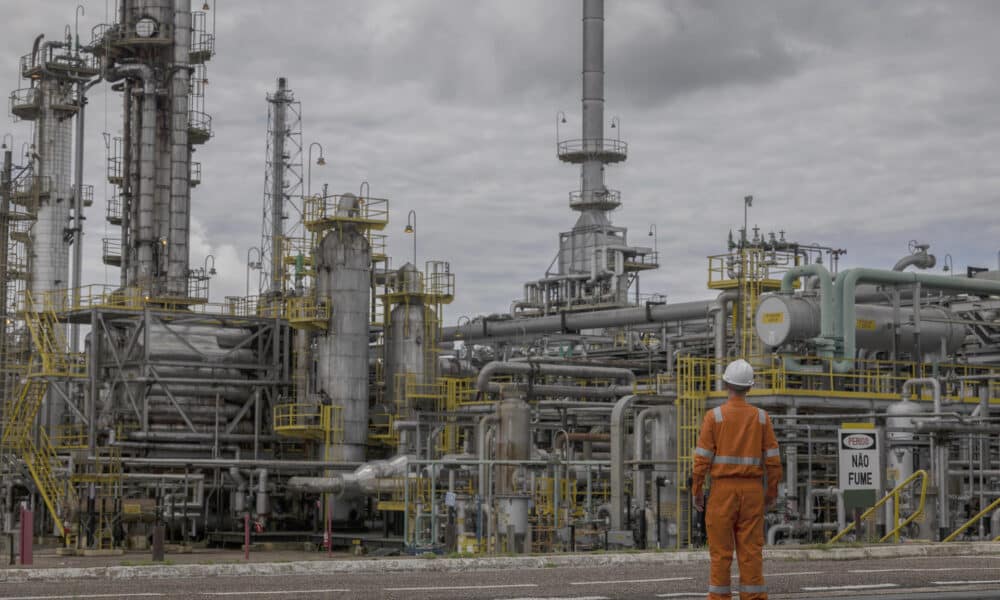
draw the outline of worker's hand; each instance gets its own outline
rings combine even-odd
[[[772,496],[768,495],[769,496],[765,496],[765,511],[770,511],[774,506],[776,502],[776,496]]]
[[[705,498],[704,493],[702,492],[693,495],[693,501],[695,509],[699,512],[704,512]]]

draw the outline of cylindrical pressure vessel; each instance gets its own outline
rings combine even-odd
[[[369,306],[371,254],[369,243],[363,232],[350,223],[345,223],[327,233],[319,244],[315,255],[317,283],[319,298],[328,300],[331,307],[331,315],[326,334],[318,338],[317,387],[329,397],[334,407],[339,407],[343,421],[343,444],[334,444],[328,458],[341,461],[364,461],[368,432],[369,338]]]
[[[943,340],[947,353],[955,352],[961,345],[965,337],[965,328],[950,311],[934,306],[924,306],[920,307],[919,336],[916,330],[917,317],[912,307],[901,307],[898,312],[898,330],[895,324],[895,309],[889,306],[865,304],[857,304],[856,309],[856,343],[858,348],[874,351],[890,352],[893,348],[894,338],[898,333],[897,352],[914,353],[918,346],[922,354],[940,354]],[[759,303],[755,318],[755,327],[758,335],[764,344],[775,348],[789,343],[805,341],[820,335],[820,300],[816,297],[807,297],[782,294],[765,295]]]

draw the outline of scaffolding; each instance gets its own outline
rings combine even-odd
[[[260,293],[284,291],[287,286],[287,267],[294,265],[300,268],[304,266],[297,257],[310,257],[314,239],[308,239],[303,224],[303,155],[301,103],[295,99],[293,91],[285,87],[285,78],[280,78],[277,92],[267,95],[267,127],[261,244],[261,266],[258,287]],[[293,259],[289,265],[289,255]]]

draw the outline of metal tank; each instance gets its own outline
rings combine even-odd
[[[912,418],[925,412],[918,402],[905,400],[891,404],[886,408],[887,450],[885,481],[885,489],[891,489],[913,474],[915,467],[915,456],[916,448],[908,443],[913,441],[915,436]],[[894,516],[893,500],[886,503],[886,523],[892,523]],[[900,514],[907,514],[901,507]]]
[[[943,342],[947,353],[953,353],[960,347],[965,337],[965,328],[950,311],[934,306],[921,306],[920,311],[920,334],[915,333],[915,311],[910,307],[900,307],[898,314],[899,329],[894,328],[895,310],[890,306],[858,304],[856,308],[856,347],[872,351],[892,352],[894,344],[894,337],[898,335],[897,352],[914,353],[919,345],[920,354],[940,354]],[[807,297],[773,294],[762,298],[755,316],[755,328],[760,339],[768,346],[777,347],[790,343],[806,341],[820,335],[820,299],[812,296]]]
[[[659,514],[658,547],[674,547],[678,530],[678,525],[669,519],[674,515],[677,494],[676,475],[670,466],[676,463],[677,451],[676,433],[677,429],[676,407],[671,406],[659,408],[655,425],[651,431],[651,458],[654,462],[652,474],[654,490],[651,497],[654,514]],[[664,485],[659,487],[659,496],[656,492],[656,478],[663,478]],[[657,497],[659,498],[659,507],[655,504]],[[655,536],[657,532],[649,532]]]
[[[523,470],[514,465],[500,465],[495,468],[495,486],[499,512],[498,522],[500,533],[508,537],[508,547],[515,551],[527,551],[530,547],[528,517],[529,497],[524,489]],[[502,399],[497,406],[497,417],[498,421],[495,454],[497,460],[529,460],[531,456],[531,444],[530,407],[522,395],[504,390]]]
[[[423,294],[424,288],[422,275],[413,264],[407,263],[389,278],[390,294],[406,299],[391,308],[389,328],[386,333],[385,348],[385,377],[387,393],[386,400],[391,403],[404,400],[402,386],[407,375],[417,384],[424,384],[433,382],[436,364],[429,363],[429,357],[435,360],[436,354],[429,352],[425,341],[428,316]],[[433,408],[419,406],[406,406],[407,410]]]
[[[318,299],[329,301],[331,314],[326,334],[317,338],[317,361],[316,366],[318,391],[327,396],[332,404],[341,409],[344,430],[343,441],[332,446],[328,455],[332,461],[364,461],[368,430],[369,358],[369,300],[371,277],[371,249],[364,232],[350,222],[343,222],[331,229],[318,244],[314,256]],[[358,200],[353,194],[345,194],[342,201],[353,205],[352,210],[357,210]]]

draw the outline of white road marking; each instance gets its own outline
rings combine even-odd
[[[599,585],[612,584],[635,583],[663,582],[693,580],[693,577],[673,577],[671,578],[660,578],[642,579],[620,580],[587,581],[570,582],[570,585]]]
[[[765,574],[765,579],[771,577],[794,576],[798,576],[815,575],[824,574],[824,571],[808,571],[804,572],[797,572],[775,573],[771,573]]]
[[[384,591],[409,591],[462,590],[490,589],[513,588],[517,588],[538,587],[538,584],[528,583],[523,584],[498,584],[476,585],[454,586],[437,586],[415,587],[395,587],[383,588]]]
[[[104,594],[80,594],[58,595],[32,596],[0,597],[0,600],[41,600],[84,599],[109,598],[127,598],[150,597],[161,597],[167,594],[161,593],[148,592],[146,593],[126,593]]]
[[[327,593],[342,592],[344,593],[352,591],[350,589],[336,588],[329,588],[325,589],[298,589],[294,590],[246,591],[218,592],[199,592],[198,595],[215,596],[231,596],[254,595],[287,595],[304,593]]]
[[[603,596],[557,596],[555,597],[525,597],[501,599],[502,600],[610,600],[610,598]]]
[[[677,592],[673,593],[667,593],[657,594],[657,597],[664,598],[678,598],[695,597],[699,598],[705,596],[705,592]]]
[[[836,586],[826,586],[804,587],[800,588],[804,591],[826,591],[847,590],[878,589],[899,587],[899,585],[894,583],[884,583],[882,584],[850,585]]]
[[[846,572],[851,573],[864,574],[894,572],[936,572],[959,571],[989,570],[991,571],[996,570],[996,567],[940,567],[938,568],[904,568],[882,569],[872,569],[850,570]]]
[[[996,584],[1000,583],[1000,580],[979,580],[975,581],[971,580],[964,581],[932,581],[931,583],[935,585],[961,585],[984,584]]]

